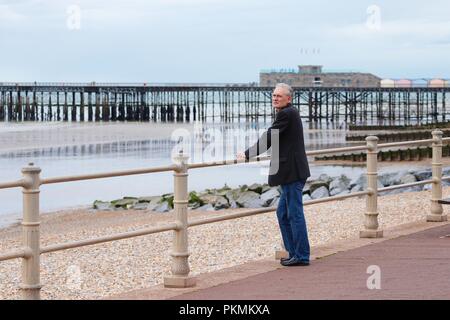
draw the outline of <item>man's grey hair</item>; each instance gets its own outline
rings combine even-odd
[[[291,86],[287,84],[283,83],[280,83],[276,84],[275,88],[281,88],[285,89],[286,93],[287,91],[288,96],[292,97],[293,95],[293,90]]]

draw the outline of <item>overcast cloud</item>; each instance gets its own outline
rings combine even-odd
[[[382,77],[403,78],[428,78],[437,77],[450,78],[450,17],[450,2],[441,0],[421,1],[380,1],[348,0],[344,1],[252,0],[136,0],[129,1],[107,0],[23,0],[0,1],[0,42],[1,46],[0,81],[42,81],[155,82],[257,82],[260,69],[283,68],[296,68],[298,64],[321,64],[326,69],[370,72]]]

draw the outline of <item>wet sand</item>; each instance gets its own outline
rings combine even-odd
[[[4,123],[0,128],[0,152],[41,148],[87,144],[135,140],[162,139],[166,139],[170,138],[173,131],[180,128],[185,128],[192,131],[194,124],[150,123],[135,122],[105,123],[98,122],[94,123],[71,123],[49,122],[47,123]]]

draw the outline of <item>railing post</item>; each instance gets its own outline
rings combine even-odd
[[[378,217],[377,198],[378,194],[377,189],[377,160],[378,148],[377,150],[378,137],[374,136],[369,136],[366,138],[367,148],[367,190],[369,193],[366,198],[366,210],[364,222],[364,230],[360,231],[360,238],[379,238],[383,237],[383,231],[378,229],[379,226],[378,221]]]
[[[174,288],[183,288],[195,286],[195,278],[189,276],[190,269],[188,259],[189,255],[188,248],[188,230],[187,223],[188,195],[187,191],[188,187],[188,173],[187,164],[188,156],[184,155],[181,150],[179,155],[174,158],[174,161],[177,165],[174,175],[174,211],[176,220],[179,226],[177,230],[174,230],[173,239],[173,244],[171,254],[172,258],[171,275],[164,278],[164,286]]]
[[[427,215],[427,222],[438,222],[447,221],[447,215],[443,215],[443,211],[442,204],[437,202],[442,199],[442,138],[443,132],[439,130],[434,130],[432,133],[433,138],[432,149],[432,177],[433,181],[432,186],[431,211],[431,214]]]
[[[31,249],[31,256],[22,259],[22,283],[20,287],[22,291],[22,299],[29,300],[39,300],[41,287],[40,280],[40,234],[39,207],[40,179],[39,175],[41,171],[40,167],[35,167],[33,163],[29,163],[28,167],[23,167],[22,172],[24,182],[23,191],[23,218],[22,222],[23,236],[23,247]]]

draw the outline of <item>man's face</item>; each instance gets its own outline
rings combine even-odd
[[[286,89],[277,87],[273,92],[272,97],[272,105],[275,109],[279,109],[283,108],[288,104],[291,102],[292,98],[293,97],[289,96],[287,91]]]

